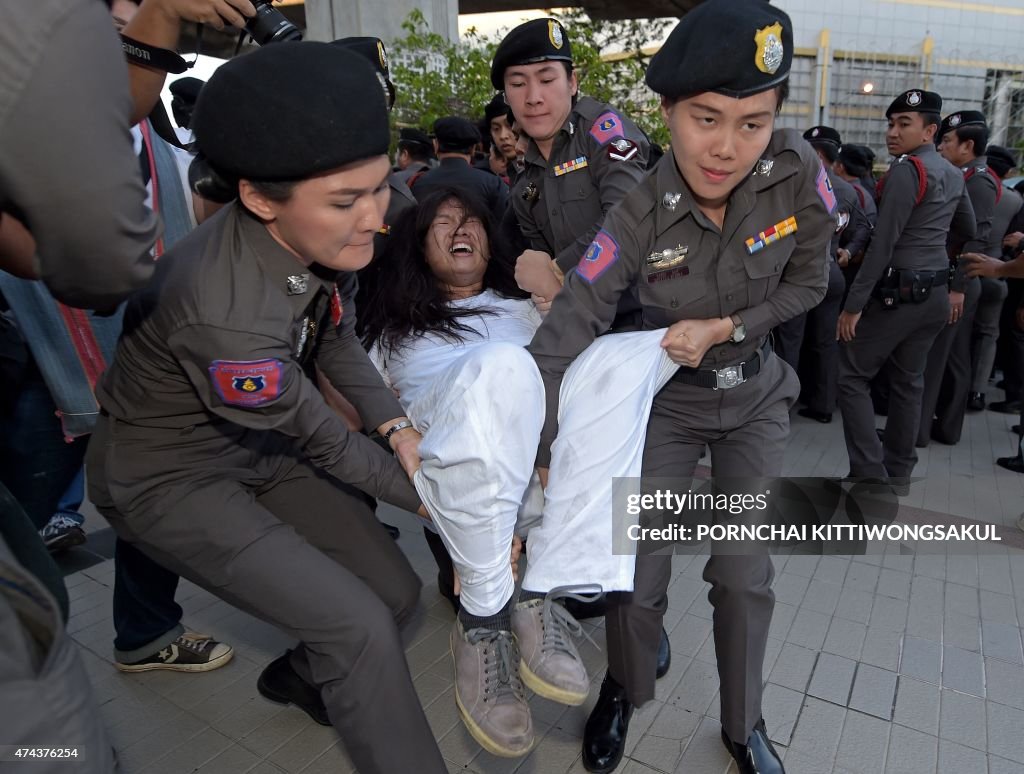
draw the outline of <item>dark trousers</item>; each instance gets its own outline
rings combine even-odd
[[[813,309],[808,312],[803,349],[803,369],[797,372],[801,376],[803,399],[809,409],[825,414],[832,414],[836,407],[838,396],[838,343],[836,339],[836,327],[846,286],[842,271],[836,262],[832,261],[829,267],[829,281],[825,298]]]
[[[949,302],[946,287],[934,288],[926,302],[918,304],[905,303],[887,311],[875,300],[870,301],[858,323],[853,341],[840,344],[839,377],[839,402],[852,477],[910,477],[917,460],[917,454],[914,445],[920,422],[924,372],[930,347],[949,319]],[[889,407],[883,442],[876,435],[870,383],[884,366],[888,375]]]
[[[275,433],[250,431],[222,422],[178,430],[145,429],[103,418],[93,436],[87,460],[91,497],[121,536],[158,563],[205,588],[236,607],[270,623],[300,641],[289,659],[298,674],[320,691],[329,716],[359,771],[371,774],[412,771],[437,774],[447,771],[412,683],[398,626],[409,620],[417,605],[421,582],[364,499],[296,457],[291,442]]]
[[[37,530],[42,529],[56,512],[60,499],[81,468],[87,442],[82,436],[69,443],[65,440],[56,406],[44,381],[34,364],[30,364],[9,413],[0,419],[0,479],[24,510]]]
[[[921,418],[916,442],[919,447],[927,446],[931,438],[946,444],[956,444],[960,439],[967,401],[972,386],[971,345],[974,318],[978,305],[981,290],[979,278],[968,280],[962,316],[956,323],[944,327],[929,350],[924,376],[924,389],[922,397]]]
[[[113,598],[113,616],[116,634],[114,648],[123,652],[140,650],[161,640],[170,632],[180,628],[183,611],[174,599],[180,576],[158,564],[132,544],[118,538],[115,545],[115,582]]]
[[[759,375],[733,390],[713,390],[671,382],[656,396],[648,425],[642,474],[657,489],[656,478],[689,479],[706,446],[710,446],[713,475],[724,477],[779,476],[789,430],[789,410],[798,395],[798,381],[790,366],[771,354]],[[714,635],[721,688],[721,721],[731,739],[746,739],[761,715],[762,669],[774,602],[771,586],[774,570],[769,556],[710,556],[702,576],[712,587],[708,597],[714,607]],[[638,706],[654,697],[657,651],[671,573],[671,555],[638,555],[633,592],[609,593],[606,620],[609,672],[626,690],[629,701]]]
[[[1007,401],[1020,400],[1024,381],[1024,332],[1017,327],[1015,315],[1024,295],[1024,279],[1007,279],[1007,296],[1003,304],[999,322],[1000,336],[997,345],[997,365],[1002,369],[1005,397]]]

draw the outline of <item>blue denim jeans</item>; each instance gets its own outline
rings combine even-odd
[[[163,568],[130,543],[117,539],[115,547],[115,582],[113,600],[113,616],[116,633],[114,644],[116,657],[125,664],[141,660],[165,647],[176,639],[185,629],[180,623],[183,611],[174,598],[179,579],[178,575]]]

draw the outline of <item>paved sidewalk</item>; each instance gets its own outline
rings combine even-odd
[[[1017,418],[987,412],[969,415],[964,439],[957,447],[933,446],[923,451],[916,473],[924,477],[903,502],[919,514],[937,513],[998,524],[1007,542],[987,555],[781,556],[776,559],[776,605],[765,666],[765,714],[771,738],[781,747],[789,774],[1024,774],[1024,550],[1014,524],[1024,507],[1024,477],[994,467],[994,458],[1015,453],[1015,438],[1008,430]],[[185,581],[178,592],[189,626],[234,644],[237,656],[230,665],[209,674],[118,674],[111,664],[113,564],[108,560],[67,576],[73,614],[68,629],[77,642],[126,774],[349,772],[353,768],[333,730],[316,725],[300,711],[271,704],[257,695],[255,682],[261,668],[291,643],[276,631]],[[719,740],[718,685],[702,557],[676,556],[665,625],[673,645],[672,669],[658,684],[656,699],[634,714],[621,773],[710,774],[736,772]],[[531,700],[540,743],[527,758],[506,761],[482,752],[457,719],[447,638],[454,615],[436,588],[436,567],[411,516],[383,507],[381,518],[402,528],[400,544],[424,580],[423,615],[410,633],[407,654],[421,699],[451,772],[557,774],[582,772],[579,741],[604,671],[604,654],[586,641],[580,647],[595,682],[587,704],[569,709],[536,697]],[[795,417],[785,473],[794,476],[840,476],[848,471],[839,415],[830,426]],[[604,647],[603,620],[584,623],[597,645]],[[98,516],[89,516],[92,530],[106,526]]]

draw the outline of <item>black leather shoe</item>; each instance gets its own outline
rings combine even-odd
[[[739,774],[786,774],[783,765],[768,737],[763,719],[760,719],[745,744],[738,744],[732,741],[723,728],[721,734],[723,742],[726,748],[736,762]]]
[[[1016,473],[1024,473],[1024,459],[1019,454],[1013,457],[1008,457],[998,458],[996,462],[998,466]]]
[[[666,630],[662,627],[657,656],[657,661],[656,678],[660,679],[668,672],[671,666],[671,657],[670,642]]]
[[[290,664],[290,651],[269,664],[263,671],[258,679],[257,686],[258,692],[264,697],[273,702],[286,705],[292,704],[307,713],[313,720],[322,725],[331,726],[319,689],[303,680]]]
[[[585,726],[582,749],[582,762],[587,771],[597,774],[607,774],[615,770],[622,758],[630,719],[634,708],[626,698],[625,690],[607,673],[600,689],[599,698]]]
[[[800,416],[811,419],[824,424],[831,423],[832,419],[832,413],[821,412],[808,408],[800,408],[797,413]]]
[[[1021,424],[1015,424],[1011,426],[1010,430],[1014,433],[1020,435],[1021,433]]]
[[[987,409],[1000,413],[1009,414],[1019,414],[1021,410],[1021,401],[1017,400],[1007,400],[989,403]]]
[[[985,397],[984,393],[976,392],[969,393],[967,404],[967,410],[970,411],[975,412],[984,410],[985,406]]]

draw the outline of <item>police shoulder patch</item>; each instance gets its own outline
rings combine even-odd
[[[590,135],[602,146],[615,139],[624,137],[623,124],[622,119],[618,114],[613,111],[606,111],[597,117],[589,131]]]
[[[224,404],[252,408],[261,406],[276,399],[280,393],[284,367],[282,362],[276,358],[250,361],[213,360],[208,369],[216,392]]]
[[[577,274],[589,283],[593,283],[618,261],[619,255],[619,245],[612,235],[605,230],[601,228],[576,267]]]
[[[816,189],[819,196],[822,200],[830,214],[835,211],[837,204],[837,200],[830,180],[824,166],[819,164],[819,171],[816,178]]]

